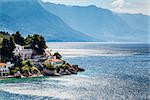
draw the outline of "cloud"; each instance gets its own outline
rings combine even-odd
[[[111,4],[115,9],[117,11],[121,11],[124,6],[125,0],[114,0],[116,1],[112,2],[112,4]]]
[[[113,2],[111,2],[111,9],[116,12],[127,13],[135,13],[133,14],[138,13],[140,13],[146,15],[150,15],[150,9],[149,11],[150,5],[150,0],[142,0],[144,1],[140,0],[142,1],[138,0],[140,1],[136,0],[131,0],[133,1],[125,0],[113,0]]]

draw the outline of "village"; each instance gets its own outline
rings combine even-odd
[[[62,60],[62,55],[59,53],[58,52],[52,53],[52,49],[51,51],[47,46],[41,49],[39,49],[41,45],[40,45],[38,40],[33,42],[33,41],[30,37],[31,42],[30,45],[23,45],[17,44],[15,41],[14,46],[14,48],[12,52],[12,58],[11,56],[9,61],[9,59],[3,60],[4,57],[1,56],[6,54],[3,54],[2,49],[0,53],[1,53],[0,72],[0,77],[1,79],[10,78],[21,78],[32,77],[51,76],[56,76],[67,75],[76,74],[81,71],[84,71],[84,69],[78,67],[78,65],[74,65],[70,64],[66,61]],[[31,44],[35,44],[33,45],[31,45]],[[2,48],[2,47],[0,48],[1,50]],[[34,43],[36,42],[37,44]],[[45,45],[44,43],[43,45]],[[7,49],[9,49],[8,47]]]

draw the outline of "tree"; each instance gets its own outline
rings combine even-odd
[[[25,40],[26,45],[30,48],[34,50],[36,53],[36,54],[41,55],[46,51],[43,50],[47,48],[46,43],[46,42],[43,36],[36,34],[32,36],[28,35],[28,36]]]
[[[58,52],[56,52],[56,54],[55,52],[53,56],[56,56],[56,59],[61,59],[62,57],[60,53]]]
[[[2,61],[7,62],[7,61],[11,61],[14,55],[13,50],[15,49],[15,45],[13,41],[13,39],[11,36],[10,39],[3,38],[5,39],[2,40],[1,47],[1,55]]]
[[[18,31],[14,34],[12,34],[13,38],[15,43],[21,45],[22,47],[25,43],[24,44],[24,39],[21,35],[19,31]]]
[[[27,45],[31,44],[32,40],[32,36],[28,35],[24,40],[26,46]]]

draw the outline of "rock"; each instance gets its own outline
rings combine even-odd
[[[22,74],[21,75],[20,71],[16,71],[18,72],[13,75],[15,79],[16,78],[21,78]]]
[[[27,73],[23,73],[22,75],[26,77],[27,77],[31,76]]]
[[[70,66],[73,67],[78,73],[78,65],[74,65]]]
[[[14,78],[21,78],[21,74],[17,73],[15,73],[14,76]]]
[[[68,71],[72,74],[77,74],[77,71],[73,68],[69,68]]]
[[[64,70],[63,69],[58,72],[62,75],[71,75],[71,73],[72,72],[68,71],[68,69]]]
[[[43,73],[44,76],[60,76],[60,74],[55,71],[57,70],[53,70],[43,69],[42,73]]]
[[[80,71],[86,71],[82,68],[79,68],[78,65],[72,65],[72,66],[77,72]]]
[[[86,71],[82,68],[78,68],[78,71],[82,72],[80,71]]]

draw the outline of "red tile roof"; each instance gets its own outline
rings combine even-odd
[[[51,59],[48,61],[53,62],[63,62],[63,60],[57,59]]]
[[[52,59],[53,62],[64,62],[62,60],[58,59]]]
[[[5,63],[0,63],[0,67],[8,65]]]

